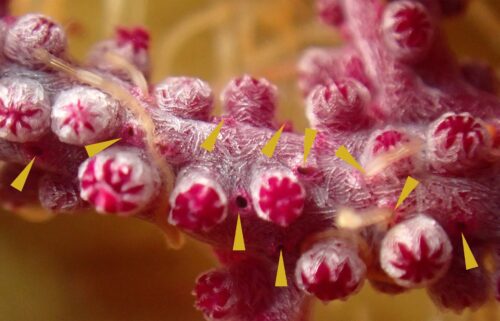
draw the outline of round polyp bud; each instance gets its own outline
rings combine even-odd
[[[427,139],[428,155],[429,161],[437,171],[441,170],[454,172],[472,168],[479,167],[483,164],[482,160],[487,156],[491,147],[491,138],[487,130],[483,124],[467,113],[456,114],[454,113],[445,113],[430,126]]]
[[[222,93],[221,97],[225,110],[238,121],[245,122],[260,127],[273,127],[273,122],[277,101],[277,88],[264,78],[258,79],[252,77],[247,74],[242,77],[233,79],[226,87]]]
[[[398,58],[411,61],[423,57],[430,47],[433,41],[434,35],[434,27],[432,19],[428,11],[424,5],[416,1],[402,0],[404,1],[391,2],[386,8],[382,20],[382,29],[387,44],[389,48]]]
[[[221,319],[230,315],[236,306],[236,301],[234,293],[232,293],[230,276],[228,271],[224,270],[212,270],[198,277],[193,293],[195,297],[195,307],[204,313],[207,318],[214,319]]]
[[[366,267],[354,248],[343,241],[337,240],[328,240],[317,244],[303,254],[297,262],[295,274],[297,283],[300,288],[306,292],[314,295],[322,301],[329,301],[339,299],[344,299],[358,291],[363,283],[366,271]]]
[[[380,170],[375,170],[377,175],[375,176],[389,177],[393,176],[400,177],[405,177],[415,170],[416,166],[416,158],[411,155],[400,152],[398,157],[384,157],[384,155],[393,155],[390,153],[398,153],[398,150],[402,150],[406,146],[410,146],[411,140],[409,135],[402,129],[389,128],[389,129],[378,130],[373,133],[368,140],[363,154],[361,160],[367,170],[370,172],[370,169],[381,165]],[[372,175],[376,173],[368,173]]]
[[[156,196],[160,183],[157,171],[140,155],[138,150],[121,147],[115,147],[104,151],[89,159],[80,165],[78,176],[80,183],[80,194],[81,198],[90,203],[99,213],[114,214],[121,216],[128,216],[136,213],[150,204]]]
[[[61,141],[71,144],[82,145],[95,142],[106,138],[114,132],[118,125],[119,120],[119,103],[108,95],[96,89],[85,86],[78,86],[61,92],[56,98],[53,107],[51,115],[52,121],[52,129],[58,136]]]
[[[221,186],[207,173],[202,171],[195,170],[180,175],[177,183],[170,197],[171,211],[169,217],[169,223],[189,231],[207,231],[223,221],[227,215],[227,198]]]
[[[446,233],[438,223],[433,219],[423,215],[418,216],[398,224],[388,231],[381,244],[380,255],[380,263],[383,270],[399,285],[406,287],[417,287],[424,286],[442,276],[447,270],[451,261],[452,255],[452,246]]]
[[[339,0],[316,0],[316,7],[317,13],[321,21],[328,25],[334,26],[338,26],[342,23],[344,18],[342,8]]]
[[[367,124],[367,118],[365,113],[366,105],[370,98],[369,90],[361,83],[351,78],[347,78],[334,82],[328,86],[319,85],[312,91],[308,97],[306,105],[306,113],[310,122],[313,127],[325,127],[332,130],[353,131]]]
[[[85,145],[98,142],[109,137],[117,127],[119,104],[113,99],[106,94],[98,90],[89,87],[79,86],[62,92],[59,94],[54,103],[51,114],[52,124],[51,123],[52,130],[58,137],[60,141],[70,144],[77,145]]]
[[[168,111],[181,118],[188,118],[198,120],[208,120],[213,108],[214,99],[212,91],[209,85],[205,82],[197,78],[181,77],[169,77],[157,85],[154,92],[159,109]]]
[[[102,70],[110,72],[126,78],[126,73],[120,64],[115,64],[105,57],[108,54],[113,54],[121,57],[134,66],[145,75],[149,75],[150,68],[149,61],[149,32],[145,29],[140,27],[130,28],[118,28],[114,38],[109,40],[105,40],[96,44],[89,53],[88,60],[90,64]]]
[[[50,106],[48,97],[42,85],[36,81],[27,78],[9,77],[0,80],[0,138],[15,142],[24,142],[37,140],[47,132],[50,126]]]
[[[63,54],[66,48],[66,36],[62,27],[47,17],[39,14],[28,14],[19,18],[9,30],[6,36],[4,52],[6,56],[12,60],[29,67],[38,67],[43,65],[36,56],[36,50],[41,49],[45,50],[54,55],[59,56]]]
[[[275,169],[261,172],[254,176],[250,188],[251,195],[255,211],[260,218],[274,223],[284,227],[288,226],[292,223],[302,214],[304,206],[306,193],[303,187],[296,177],[291,171],[282,169]]]

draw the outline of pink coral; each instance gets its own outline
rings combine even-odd
[[[277,88],[266,80],[244,76],[232,80],[221,95],[226,114],[219,118],[209,118],[213,101],[211,89],[203,81],[190,78],[168,78],[149,92],[130,71],[148,72],[147,37],[143,30],[119,31],[116,38],[99,44],[90,56],[90,69],[72,69],[72,63],[64,62],[65,38],[61,26],[41,15],[27,15],[1,27],[7,30],[0,73],[11,85],[27,82],[41,94],[33,96],[21,90],[13,99],[1,90],[0,116],[6,119],[13,114],[22,127],[1,127],[0,160],[23,165],[37,155],[36,169],[43,174],[37,191],[43,207],[56,212],[76,211],[88,207],[112,215],[135,215],[165,227],[167,221],[213,247],[224,266],[200,277],[195,288],[196,306],[210,320],[277,321],[306,320],[310,294],[322,300],[344,299],[358,290],[366,277],[378,291],[396,293],[424,285],[438,305],[458,311],[485,303],[492,288],[499,297],[500,204],[499,154],[500,142],[500,100],[495,95],[495,79],[482,68],[461,66],[448,48],[438,24],[443,17],[464,9],[465,0],[392,1],[385,5],[378,0],[322,0],[317,2],[321,17],[328,25],[342,28],[347,44],[343,49],[316,49],[308,51],[299,64],[299,84],[307,100],[307,116],[319,132],[306,166],[303,162],[303,135],[284,131],[271,159],[260,151],[278,128],[274,115]],[[373,213],[388,213],[379,227],[365,225],[347,235],[335,224],[344,207],[356,212],[367,223]],[[63,93],[74,92],[87,80],[97,87],[84,93],[99,101],[99,111],[110,110],[97,120],[92,101],[59,117],[56,109],[78,105],[78,99],[66,105]],[[343,144],[364,167],[384,166],[366,176],[335,157],[333,152]],[[118,145],[87,160],[80,145],[121,137]],[[481,268],[465,271],[460,234],[466,235]],[[393,208],[409,174],[421,183],[397,211]],[[235,253],[232,249],[238,213],[244,230],[246,251]],[[288,287],[274,287],[278,261],[282,251]],[[481,263],[491,247],[495,249],[496,271],[491,279]],[[221,120],[225,120],[212,152],[200,147]],[[52,127],[45,112],[24,111],[26,103],[52,112]],[[394,160],[386,155],[403,149],[410,152]],[[122,61],[101,59],[103,52],[120,56]],[[63,134],[63,125],[68,125],[73,132]],[[40,131],[25,132],[26,124]],[[165,204],[170,196],[170,210]]]

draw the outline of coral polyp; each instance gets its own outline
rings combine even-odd
[[[298,83],[304,97],[304,112],[315,135],[307,160],[304,155],[305,137],[275,118],[279,89],[266,79],[237,74],[219,94],[206,82],[195,77],[168,77],[157,84],[148,83],[150,64],[148,59],[149,35],[143,28],[118,29],[115,37],[94,46],[85,65],[78,65],[67,57],[64,29],[49,17],[33,14],[1,21],[0,104],[0,159],[9,164],[27,165],[32,159],[37,173],[27,178],[36,181],[35,197],[25,197],[26,204],[37,202],[49,212],[78,212],[90,209],[105,215],[134,216],[161,226],[173,241],[182,231],[212,246],[222,266],[199,277],[194,290],[196,306],[208,320],[276,321],[309,320],[308,307],[313,296],[323,301],[346,300],[369,281],[378,291],[395,294],[424,286],[438,306],[457,311],[478,307],[500,292],[500,99],[496,96],[494,75],[487,68],[461,64],[448,47],[439,24],[445,17],[465,10],[465,0],[396,1],[362,0],[317,0],[318,16],[328,27],[341,29],[346,41],[343,48],[310,48],[298,62]],[[119,139],[113,146],[87,159],[84,146]],[[241,223],[244,247],[234,245],[237,222]],[[211,116],[217,93],[224,109],[221,116]],[[473,254],[464,253],[464,239]],[[11,180],[13,176],[2,173],[1,178]],[[471,266],[471,258],[480,266]]]

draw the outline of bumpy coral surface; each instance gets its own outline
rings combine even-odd
[[[321,20],[331,27],[340,28],[347,42],[343,48],[311,48],[299,62],[299,84],[305,98],[305,113],[318,134],[306,164],[303,160],[303,135],[285,127],[271,159],[260,151],[281,126],[274,118],[278,89],[266,80],[245,75],[232,80],[220,95],[226,112],[221,117],[210,117],[215,95],[205,81],[186,77],[169,77],[155,86],[146,83],[149,66],[147,55],[149,36],[143,29],[119,29],[115,38],[95,45],[85,66],[79,66],[66,56],[66,37],[61,25],[39,14],[4,18],[0,21],[0,158],[3,162],[0,193],[5,207],[18,212],[35,203],[54,213],[74,213],[90,209],[106,215],[137,216],[163,227],[175,243],[179,229],[213,246],[222,266],[199,277],[194,292],[197,307],[210,320],[282,321],[308,319],[308,306],[313,296],[325,301],[348,298],[369,281],[377,290],[393,294],[425,286],[437,305],[457,311],[477,307],[493,296],[500,298],[500,107],[494,75],[481,64],[461,66],[448,48],[439,26],[443,17],[463,11],[466,1],[454,0],[389,1],[386,5],[376,0],[318,0],[317,6]],[[27,187],[21,194],[8,186],[15,176],[31,159],[36,158]],[[365,174],[334,156],[343,144],[366,170]],[[122,140],[89,159],[83,146],[117,138]],[[402,205],[394,209],[408,175],[421,182]],[[461,236],[465,236],[480,267],[466,271]],[[232,251],[238,214],[241,219],[246,251]],[[288,287],[275,287],[280,251],[283,255]],[[223,119],[213,152],[199,147]]]

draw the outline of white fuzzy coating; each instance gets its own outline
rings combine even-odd
[[[259,204],[260,198],[261,200],[259,193],[262,188],[269,189],[268,180],[272,177],[277,177],[279,181],[280,181],[286,177],[289,178],[292,184],[297,184],[301,187],[301,191],[299,195],[294,195],[295,198],[305,198],[306,192],[295,175],[291,171],[287,169],[273,169],[258,173],[255,175],[250,185],[250,193],[254,209],[258,217],[262,219],[267,221],[271,221],[270,215],[269,211],[263,210]],[[296,208],[294,209],[296,216],[300,215],[303,209],[301,208]]]
[[[134,214],[149,205],[158,193],[161,182],[157,171],[147,162],[140,156],[139,152],[133,149],[123,149],[123,147],[115,147],[104,151],[89,159],[80,165],[78,176],[80,183],[80,197],[85,200],[90,202],[99,213],[108,213],[126,216]],[[97,197],[95,201],[91,201],[93,194],[107,192],[111,194],[116,202],[129,202],[134,204],[134,208],[127,211],[109,212],[106,208],[104,200]],[[115,191],[105,179],[105,163],[112,159],[111,170],[111,183],[120,183],[120,173],[131,173],[129,181],[121,185],[123,192]],[[138,192],[128,192],[126,191],[141,185],[144,187]],[[87,170],[90,162],[95,158],[94,170]],[[87,187],[85,182],[89,182]]]
[[[352,274],[351,280],[344,287],[355,287],[351,295],[360,290],[366,274],[366,266],[356,253],[356,250],[346,242],[332,239],[324,242],[318,243],[302,255],[298,261],[296,266],[295,275],[298,287],[306,291],[306,285],[304,284],[303,277],[310,283],[315,283],[316,272],[321,264],[325,262],[330,271],[330,281],[333,282],[337,281],[339,269],[343,263],[347,264]]]
[[[119,103],[108,95],[96,89],[83,86],[78,86],[60,93],[57,97],[54,103],[51,114],[52,124],[52,131],[58,136],[59,140],[65,143],[81,146],[98,142],[108,138],[116,128],[119,121]]]
[[[213,108],[213,95],[212,90],[208,83],[198,78],[184,77],[169,77],[155,86],[154,94],[159,107],[180,117],[201,120],[208,120],[210,114]]]
[[[50,124],[50,105],[48,96],[41,84],[34,80],[28,78],[14,77],[7,77],[0,80],[0,138],[15,142],[23,142],[34,141],[38,139],[48,131]]]
[[[66,36],[64,30],[60,25],[56,23],[50,18],[40,14],[29,14],[21,16],[9,30],[6,36],[4,52],[6,56],[12,60],[29,67],[35,67],[44,65],[35,58],[35,49],[41,48],[57,56],[61,55],[65,51],[67,43]]]
[[[442,276],[447,270],[451,261],[453,248],[447,234],[437,221],[425,215],[419,215],[415,217],[398,224],[389,230],[381,244],[380,257],[380,263],[383,270],[399,285],[406,287],[413,287],[424,286],[432,282]],[[432,261],[442,267],[434,276],[431,280],[423,280],[420,284],[416,284],[411,280],[400,279],[406,273],[391,262],[401,262],[400,254],[397,247],[398,243],[403,244],[415,255],[417,259],[421,259],[420,237],[424,237],[426,241],[431,255],[437,251],[442,246],[441,254]]]

